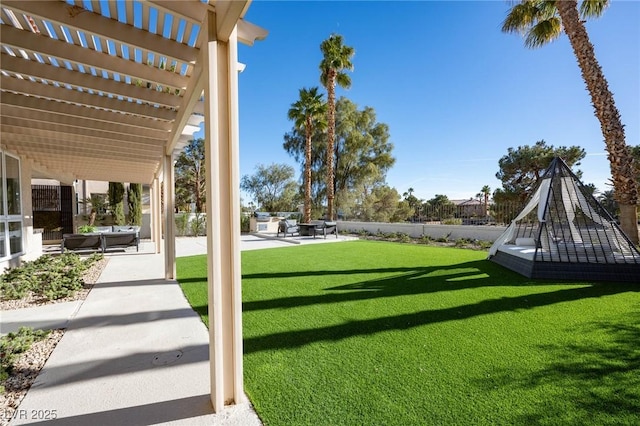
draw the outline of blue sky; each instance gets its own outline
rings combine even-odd
[[[485,184],[495,190],[501,183],[495,178],[499,159],[511,147],[530,145],[541,139],[555,146],[579,145],[589,153],[579,168],[584,171],[583,180],[605,190],[610,175],[602,135],[576,61],[566,36],[549,45],[533,50],[525,48],[521,37],[499,31],[510,5],[508,1],[427,1],[401,2],[361,1],[341,2],[259,1],[253,2],[246,16],[247,20],[268,30],[269,36],[252,47],[239,46],[239,60],[247,65],[239,80],[240,106],[241,175],[252,174],[257,164],[286,163],[300,169],[282,147],[283,135],[293,127],[286,114],[302,87],[319,86],[320,43],[332,33],[339,33],[355,51],[351,90],[338,89],[338,96],[346,96],[360,107],[370,106],[375,109],[378,121],[389,125],[396,163],[387,175],[387,183],[402,193],[412,186],[418,198],[427,199],[442,193],[453,199],[472,198]],[[587,29],[625,125],[628,145],[640,145],[640,2],[615,0],[602,17],[587,23]]]

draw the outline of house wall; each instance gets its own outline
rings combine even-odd
[[[35,260],[42,254],[42,235],[38,232],[34,233],[33,222],[33,215],[31,191],[31,178],[33,165],[31,161],[19,156],[16,157],[20,160],[20,179],[22,230],[22,253],[19,255],[0,260],[0,273],[8,268],[19,266],[21,262]],[[9,153],[15,156],[15,154]]]
[[[338,230],[356,233],[364,231],[374,234],[379,232],[384,233],[396,233],[400,232],[408,235],[414,238],[419,238],[423,236],[428,236],[434,239],[445,237],[451,240],[455,240],[461,238],[474,239],[484,241],[495,241],[507,228],[502,226],[446,225],[431,225],[416,223],[393,223],[338,221]]]

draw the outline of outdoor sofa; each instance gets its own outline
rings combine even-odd
[[[92,233],[72,234],[64,234],[61,246],[61,251],[69,250],[76,251],[85,251],[94,250],[104,252],[110,249],[117,248],[125,248],[135,246],[138,253],[140,240],[138,226],[120,226],[114,225],[112,226],[105,226],[97,227],[97,231]]]
[[[307,223],[302,223],[298,224],[299,230],[299,235],[304,236],[313,236],[314,238],[318,235],[322,235],[325,239],[328,234],[335,234],[336,238],[338,238],[337,222],[332,222],[321,220],[318,220]]]

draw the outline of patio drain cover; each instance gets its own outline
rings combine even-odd
[[[175,362],[181,358],[184,352],[178,350],[177,351],[173,351],[165,353],[160,354],[156,354],[153,359],[152,364],[158,366],[171,364]]]

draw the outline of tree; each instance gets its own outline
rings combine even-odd
[[[386,124],[377,122],[375,110],[369,106],[359,110],[356,104],[343,97],[336,103],[336,121],[334,177],[333,181],[336,204],[344,213],[354,206],[373,186],[384,183],[387,172],[396,160],[392,157],[393,144],[389,142],[389,130]],[[321,201],[327,191],[325,178],[329,172],[326,157],[327,144],[326,135],[316,128],[312,136],[311,176],[312,200],[316,210],[321,209]],[[299,129],[295,128],[285,135],[284,149],[298,162],[304,161],[305,138]]]
[[[115,226],[116,225],[125,225],[124,202],[124,184],[119,182],[109,182],[108,194],[111,211]]]
[[[617,201],[615,201],[614,190],[609,190],[601,193],[598,199],[600,203],[607,211],[610,214],[614,217],[618,217],[619,214]]]
[[[489,197],[491,193],[491,189],[488,185],[484,185],[481,190],[480,193],[482,195],[484,204],[484,215],[487,216],[488,214],[488,205]]]
[[[519,32],[525,35],[525,45],[530,48],[539,47],[559,37],[563,30],[568,37],[590,95],[595,114],[600,123],[610,164],[613,185],[620,210],[621,228],[634,243],[638,245],[639,239],[637,221],[638,186],[636,179],[636,167],[630,148],[625,141],[624,126],[603,72],[596,58],[593,46],[589,39],[584,23],[584,19],[601,15],[609,4],[609,0],[599,0],[581,1],[579,10],[577,0],[522,0],[509,11],[502,27],[503,32]]]
[[[296,128],[304,131],[305,137],[305,153],[303,183],[304,183],[304,206],[303,221],[307,223],[311,221],[311,201],[312,191],[311,187],[312,151],[312,137],[314,129],[324,129],[324,124],[323,117],[326,112],[327,107],[322,98],[322,94],[318,94],[319,87],[314,87],[310,89],[302,88],[299,92],[299,100],[292,104],[288,112],[288,118],[294,121]]]
[[[360,210],[359,218],[364,221],[387,222],[400,222],[413,215],[413,211],[406,201],[401,201],[400,196],[396,189],[385,185],[378,185],[364,198]]]
[[[577,146],[566,147],[562,146],[557,148],[551,145],[547,145],[544,140],[539,140],[532,146],[526,145],[520,146],[516,149],[510,147],[507,154],[499,160],[500,171],[496,173],[496,177],[502,181],[503,188],[494,191],[494,200],[501,202],[511,201],[523,203],[530,195],[536,184],[550,164],[553,158],[557,156],[562,158],[570,168],[578,164],[586,156],[585,150]],[[579,170],[575,172],[579,179],[583,173]]]
[[[413,221],[419,220],[419,212],[422,202],[422,201],[413,195],[414,189],[410,187],[407,192],[403,193],[404,200],[408,204],[409,208],[413,210],[413,215],[409,218]]]
[[[129,211],[128,220],[128,224],[131,225],[140,226],[142,223],[142,185],[138,183],[130,183],[127,193],[127,199]]]
[[[175,184],[176,205],[185,209],[191,204],[195,204],[195,213],[203,212],[206,200],[205,181],[204,139],[198,138],[199,139],[190,140],[178,157],[175,164],[175,173],[176,177]]]
[[[336,107],[335,164],[333,193],[339,196],[336,205],[342,208],[346,207],[347,197],[349,193],[359,187],[370,188],[384,183],[387,171],[394,165],[395,159],[391,154],[394,145],[389,141],[389,128],[387,124],[377,122],[375,110],[367,105],[360,111],[356,104],[342,96],[338,101]]]
[[[297,210],[297,185],[293,177],[295,173],[294,168],[285,164],[273,164],[266,166],[261,164],[257,165],[255,174],[250,176],[248,175],[242,176],[240,188],[253,196],[262,210],[271,212],[284,211],[293,211]]]
[[[456,205],[452,202],[449,199],[446,195],[436,194],[433,198],[427,201],[423,206],[426,212],[428,212],[428,216],[427,220],[441,220],[447,218],[454,217]]]
[[[337,84],[343,88],[349,88],[351,84],[351,79],[343,70],[353,70],[353,65],[351,59],[355,52],[353,48],[348,46],[343,45],[343,37],[333,33],[329,38],[323,41],[320,46],[323,58],[320,64],[320,69],[321,73],[320,80],[322,84],[327,90],[328,105],[327,112],[327,122],[328,126],[327,137],[327,183],[326,187],[327,191],[327,217],[330,221],[334,219],[334,176],[333,172],[334,168],[335,113],[336,108],[335,103],[335,89]]]

